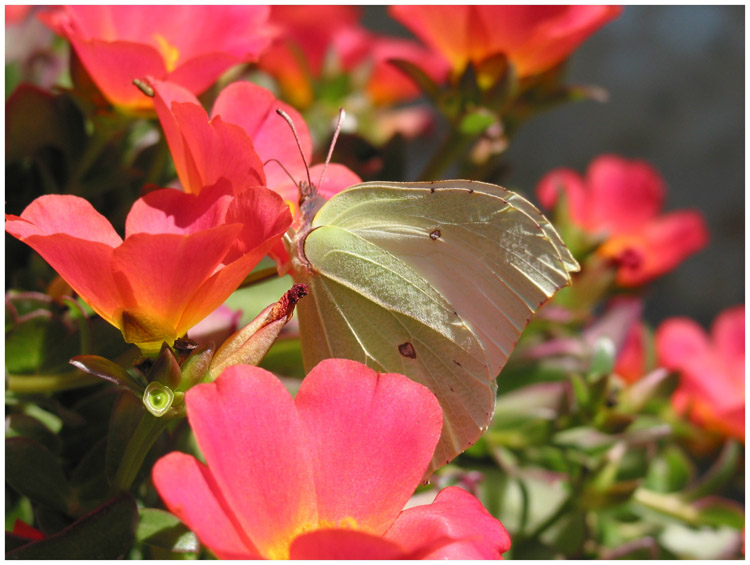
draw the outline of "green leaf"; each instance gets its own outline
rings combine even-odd
[[[580,426],[561,431],[554,435],[553,439],[553,443],[557,445],[572,447],[587,452],[598,452],[612,446],[619,438],[602,433],[593,428],[585,426]]]
[[[107,443],[105,461],[107,478],[111,481],[114,477],[120,465],[127,446],[145,412],[141,397],[136,397],[126,391],[122,391],[115,402],[110,420],[109,431],[107,437]]]
[[[741,449],[739,443],[735,440],[729,440],[724,446],[719,456],[715,462],[705,475],[701,478],[699,482],[683,494],[685,500],[695,500],[706,495],[712,494],[720,490],[734,475],[737,469],[739,461],[739,457]]]
[[[147,383],[143,377],[134,371],[130,372],[127,371],[119,365],[103,357],[96,355],[79,355],[70,359],[70,364],[85,372],[116,384],[131,391],[137,396],[141,396]]]
[[[26,414],[14,413],[6,417],[6,438],[15,437],[25,437],[37,441],[54,454],[59,454],[61,443],[59,437],[39,420]]]
[[[466,135],[476,136],[481,134],[491,125],[497,121],[497,117],[491,112],[483,107],[468,113],[461,119],[459,126],[459,130]]]
[[[129,495],[121,495],[98,508],[61,531],[42,540],[31,543],[6,554],[6,559],[116,559],[122,557],[133,543],[138,519],[138,510],[134,499]]]
[[[44,446],[36,441],[21,437],[6,439],[5,448],[6,463],[5,468],[5,479],[13,488],[33,501],[50,506],[55,509],[64,512],[68,511],[71,492],[66,476],[58,459]]]
[[[398,59],[388,59],[387,62],[394,66],[412,80],[420,90],[428,98],[432,100],[436,100],[439,94],[439,90],[438,86],[420,67],[409,61]]]
[[[163,510],[143,507],[140,511],[140,519],[135,539],[143,543],[174,552],[185,553],[196,553],[201,549],[197,536],[192,532],[175,516]]]
[[[698,508],[698,522],[700,525],[715,526],[727,526],[739,530],[743,530],[745,525],[744,514],[744,509],[741,505],[734,501],[718,497],[708,497],[694,503],[694,507]]]
[[[659,542],[668,550],[681,559],[718,559],[733,555],[730,552],[733,545],[736,549],[735,556],[739,556],[739,551],[741,540],[741,533],[732,528],[724,527],[715,528],[711,527],[697,528],[691,528],[680,524],[670,523],[664,529],[659,538]]]
[[[674,445],[667,445],[664,450],[653,457],[649,466],[645,486],[651,490],[664,493],[676,492],[684,488],[693,478],[695,471],[693,464],[680,448]]]
[[[603,375],[607,375],[611,373],[614,367],[615,356],[616,352],[614,343],[611,338],[605,336],[601,336],[594,342],[589,372],[588,379],[593,380]]]

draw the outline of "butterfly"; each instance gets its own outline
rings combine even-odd
[[[429,471],[439,468],[475,442],[487,428],[494,410],[497,377],[532,315],[561,288],[571,283],[571,274],[580,268],[549,221],[526,199],[500,186],[465,180],[412,183],[368,182],[353,186],[331,198],[290,242],[293,280],[306,284],[310,295],[298,305],[302,352],[305,369],[313,368],[321,359],[336,357],[357,360],[381,372],[399,372],[428,387],[437,396],[444,414],[443,431]]]

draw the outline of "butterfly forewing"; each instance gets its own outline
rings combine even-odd
[[[325,205],[316,216],[302,250],[312,270],[299,270],[294,276],[310,286],[311,297],[299,305],[303,354],[307,368],[328,357],[345,357],[365,362],[380,371],[402,373],[429,387],[437,396],[444,411],[444,429],[431,469],[438,468],[477,440],[488,424],[494,408],[495,379],[534,311],[560,288],[570,283],[569,272],[578,266],[546,219],[528,202],[501,187],[469,181],[444,181],[436,183],[364,183],[342,192]]]

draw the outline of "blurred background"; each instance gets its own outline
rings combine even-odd
[[[744,130],[744,54],[745,6],[627,6],[620,17],[600,29],[575,52],[568,63],[568,84],[596,85],[609,91],[610,99],[606,104],[589,101],[566,105],[542,114],[523,125],[511,144],[507,158],[512,167],[506,185],[531,196],[538,181],[546,172],[562,166],[584,172],[591,159],[605,152],[647,161],[661,173],[667,185],[666,211],[697,207],[706,216],[711,238],[707,247],[647,287],[645,314],[652,324],[672,316],[688,315],[707,327],[722,308],[744,302],[745,249]],[[364,24],[374,30],[395,35],[409,36],[410,32],[388,17],[385,6],[366,6]],[[412,155],[409,162],[420,162],[420,155]]]

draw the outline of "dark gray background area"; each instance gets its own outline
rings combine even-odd
[[[744,134],[745,6],[627,6],[620,17],[597,31],[569,59],[567,83],[602,86],[610,93],[610,101],[604,104],[591,101],[567,105],[544,113],[524,124],[512,143],[507,155],[512,168],[506,184],[530,196],[542,175],[557,167],[570,167],[582,172],[593,158],[605,152],[648,161],[661,173],[667,184],[666,211],[690,208],[700,209],[707,219],[711,238],[708,247],[684,261],[676,270],[651,283],[645,294],[647,319],[654,324],[669,316],[691,316],[706,327],[723,308],[744,302],[745,249],[744,244],[745,207]],[[383,6],[364,7],[364,25],[378,32],[409,36],[409,32],[389,18]],[[409,157],[420,162],[421,154]]]

